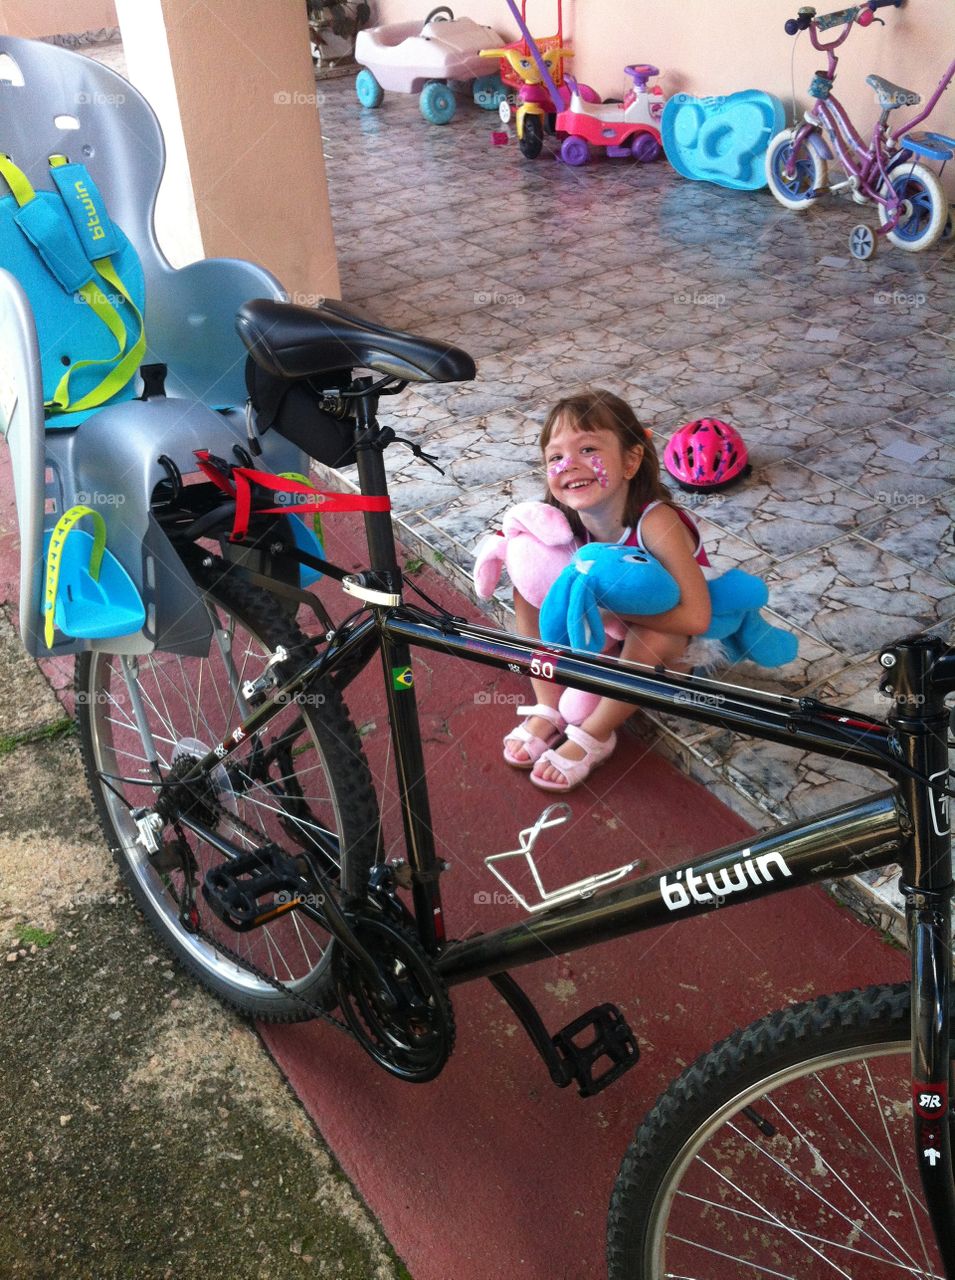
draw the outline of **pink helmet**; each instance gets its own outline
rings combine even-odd
[[[684,425],[669,439],[664,452],[664,464],[667,471],[682,488],[716,490],[749,473],[748,453],[742,438],[733,426],[718,419],[702,418]]]

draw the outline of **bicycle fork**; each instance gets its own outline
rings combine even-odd
[[[900,889],[904,895],[912,969],[912,1102],[917,1161],[928,1210],[948,1278],[955,1277],[955,1181],[953,1177],[951,1092],[952,1076],[950,1011],[952,956],[952,873],[948,781],[946,693],[955,689],[955,658],[941,656],[945,648],[936,637],[912,637],[880,655],[887,672],[882,687],[893,695],[892,723],[900,759],[909,772],[899,778],[900,792],[909,815],[909,831],[903,851]],[[937,790],[917,780],[913,773],[929,778]]]

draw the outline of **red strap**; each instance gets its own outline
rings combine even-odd
[[[205,450],[196,450],[195,454],[200,471],[221,490],[236,499],[236,511],[230,542],[241,542],[245,538],[253,511],[252,486],[255,485],[275,493],[308,495],[312,501],[290,503],[272,507],[254,507],[255,514],[274,514],[281,515],[352,511],[373,512],[386,512],[392,510],[388,496],[373,496],[324,491],[298,481],[249,468],[231,467],[231,479],[223,473],[216,460]]]
[[[230,496],[234,496],[234,488],[207,450],[197,450],[193,452],[197,460],[197,464],[201,472],[219,489]]]

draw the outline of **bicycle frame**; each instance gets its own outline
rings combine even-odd
[[[816,129],[823,131],[848,179],[865,198],[889,210],[894,208],[894,216],[880,230],[884,233],[894,229],[901,214],[898,199],[880,193],[893,190],[887,174],[892,152],[898,149],[902,138],[930,115],[942,94],[955,76],[955,61],[953,61],[920,114],[890,134],[887,123],[887,113],[883,112],[873,127],[871,142],[867,146],[851,121],[844,107],[833,94],[816,100],[793,139],[793,153],[796,154],[811,132]],[[827,53],[829,79],[834,80],[838,64],[835,51],[847,38],[855,21],[851,18],[840,37],[827,44],[819,42],[815,22],[809,26],[810,40],[816,50]],[[846,184],[837,184],[833,191]]]
[[[259,731],[316,678],[340,676],[340,684],[348,684],[378,652],[382,663],[417,929],[440,974],[450,985],[501,974],[516,966],[773,893],[900,862],[912,959],[913,1090],[915,1139],[925,1195],[948,1274],[955,1277],[955,1186],[950,1125],[951,849],[947,799],[915,777],[948,778],[944,693],[955,688],[955,653],[924,637],[901,641],[881,655],[895,697],[888,723],[865,719],[853,711],[592,655],[408,607],[401,601],[401,580],[390,513],[369,512],[364,515],[374,590],[354,580],[348,589],[369,601],[370,615],[355,623],[279,687],[180,781],[184,787],[224,762],[240,742]],[[499,929],[462,940],[447,940],[438,880],[443,867],[436,855],[413,680],[409,680],[412,647],[545,679],[631,703],[862,764],[888,774],[896,785],[887,792],[736,843],[667,871],[615,884]],[[376,414],[377,399],[370,392],[359,404],[359,478],[363,495],[388,495]],[[246,854],[183,813],[179,820],[230,858]],[[325,924],[340,937],[341,917],[337,907]]]

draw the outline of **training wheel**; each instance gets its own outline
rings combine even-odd
[[[850,233],[849,242],[850,253],[856,260],[866,260],[872,257],[875,250],[875,236],[870,227],[865,224],[857,224]]]

